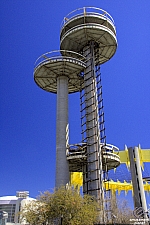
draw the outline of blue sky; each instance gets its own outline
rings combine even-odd
[[[56,105],[56,95],[42,90],[34,83],[33,76],[34,63],[39,56],[46,52],[59,49],[60,45],[59,34],[60,36],[60,26],[63,19],[67,14],[75,9],[86,6],[94,6],[106,10],[114,19],[117,31],[118,48],[113,58],[108,62],[101,66],[104,104],[106,134],[108,143],[116,145],[123,151],[125,143],[128,147],[136,146],[140,143],[142,148],[150,148],[150,43],[149,39],[150,35],[150,0],[139,1],[133,0],[74,0],[70,1],[66,0],[62,1],[34,0],[0,0],[0,72],[1,76],[0,89],[0,192],[0,196],[7,195],[15,195],[16,190],[29,190],[31,196],[35,198],[40,192],[54,187],[55,175]],[[69,96],[70,103],[69,108],[70,136],[70,143],[77,143],[81,141],[80,129],[79,94],[77,93]],[[148,165],[147,174],[150,173],[150,166]]]

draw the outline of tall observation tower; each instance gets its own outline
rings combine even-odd
[[[117,46],[116,31],[113,19],[107,12],[101,9],[92,7],[86,7],[75,10],[67,15],[64,19],[61,27],[60,36],[60,52],[54,52],[43,54],[36,62],[34,73],[35,82],[43,89],[50,92],[57,93],[57,126],[56,149],[56,188],[69,182],[69,172],[83,172],[83,192],[96,197],[99,202],[103,202],[104,195],[103,184],[102,186],[103,180],[108,179],[103,175],[107,174],[108,170],[115,168],[120,164],[120,159],[114,152],[118,150],[118,148],[110,144],[106,144],[102,91],[100,65],[110,60],[115,53]],[[71,145],[68,141],[68,94],[80,91],[81,117],[81,128],[82,138],[81,143]]]

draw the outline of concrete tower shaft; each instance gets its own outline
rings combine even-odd
[[[87,193],[94,196],[98,199],[102,199],[102,194],[103,190],[102,185],[102,177],[100,173],[101,170],[102,172],[102,163],[100,151],[100,131],[98,122],[99,120],[98,103],[97,94],[96,96],[97,90],[96,77],[95,73],[94,46],[94,42],[88,46],[84,47],[83,51],[86,58],[87,59],[86,64],[86,68],[84,71],[84,89],[85,101],[86,115],[85,113],[86,119],[86,130],[87,152],[87,163],[86,170],[84,173],[84,193]]]
[[[68,77],[66,76],[59,76],[57,79],[57,107],[56,128],[57,132],[56,137],[56,170],[55,185],[56,187],[60,187],[60,185],[64,185],[67,183],[69,183],[69,166],[68,162],[66,158],[66,149],[68,145],[68,142],[67,131],[69,127],[68,126]],[[63,173],[61,172],[59,171],[63,171]]]

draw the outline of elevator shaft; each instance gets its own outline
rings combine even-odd
[[[98,103],[97,92],[97,86],[95,68],[95,49],[94,42],[91,42],[89,46],[87,46],[83,49],[83,53],[86,58],[86,68],[84,71],[84,92],[85,122],[85,128],[84,133],[85,131],[86,140],[82,140],[83,142],[86,141],[87,145],[87,162],[84,166],[83,177],[83,192],[90,195],[95,196],[96,199],[103,204],[103,192],[102,179],[103,181],[102,174],[102,164],[101,149],[100,140],[99,117]]]

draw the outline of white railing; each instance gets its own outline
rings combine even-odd
[[[93,7],[82,7],[84,8],[79,8],[71,12],[65,16],[61,24],[61,30],[63,26],[68,23],[68,22],[76,17],[78,17],[83,15],[87,16],[85,15],[99,15],[103,17],[108,20],[115,25],[114,21],[110,14],[108,13],[104,10],[99,8]]]
[[[116,153],[119,154],[119,148],[116,147],[116,146],[109,144],[104,144],[102,143],[100,144],[103,151],[107,153],[108,152]]]
[[[42,55],[35,61],[34,68],[35,68],[44,63],[50,61],[58,60],[61,59],[59,60],[66,58],[72,60],[77,60],[83,63],[86,60],[84,56],[78,53],[72,51],[60,50],[56,50],[54,51],[48,52]]]

